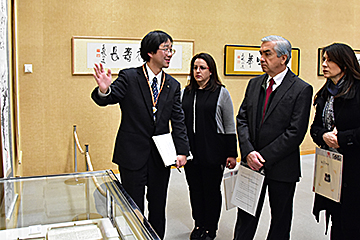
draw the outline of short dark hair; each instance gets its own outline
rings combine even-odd
[[[150,57],[147,53],[156,53],[162,43],[167,42],[169,39],[172,43],[174,41],[173,40],[170,35],[163,31],[159,30],[155,30],[150,32],[142,39],[140,49],[140,54],[143,60],[147,62],[150,61]]]
[[[215,91],[218,86],[223,86],[218,75],[217,69],[215,61],[211,55],[207,53],[199,53],[195,55],[194,55],[191,61],[190,74],[190,80],[186,88],[188,90],[198,89],[200,87],[199,86],[194,76],[194,63],[196,59],[203,59],[207,64],[211,73],[210,78],[205,88],[211,90],[211,91]]]

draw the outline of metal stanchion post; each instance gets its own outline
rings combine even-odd
[[[91,199],[90,197],[91,183],[90,179],[91,177],[90,175],[80,179],[76,178],[76,181],[81,181],[82,184],[85,184],[84,188],[85,194],[85,196],[86,212],[78,215],[73,218],[73,221],[96,219],[102,218],[102,216],[98,213],[92,213],[90,207],[90,203]],[[89,171],[89,167],[92,172],[92,168],[91,163],[88,163],[87,158],[89,154],[89,145],[85,144],[86,149],[85,154],[86,171]],[[80,150],[83,155],[85,153],[81,150]],[[95,185],[95,180],[94,183]]]
[[[90,195],[89,186],[89,176],[86,180],[86,219],[89,220],[90,218],[90,204],[89,193]]]
[[[76,137],[76,125],[74,125],[74,172],[77,172],[77,145],[75,135]]]
[[[76,129],[76,125],[73,125],[73,129],[74,145],[74,172],[77,172],[77,138]],[[65,180],[65,184],[70,185],[81,185],[85,183],[85,180],[82,178],[74,177],[73,179],[69,179]],[[82,152],[82,150],[79,151]],[[79,146],[80,148],[80,143]]]
[[[87,156],[89,153],[89,145],[87,144],[85,144],[86,149],[85,152],[85,157],[86,167],[86,171],[89,171],[89,167],[87,161]]]

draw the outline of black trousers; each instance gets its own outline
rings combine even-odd
[[[255,217],[240,209],[238,211],[237,221],[235,227],[234,240],[252,240],[256,232],[265,197],[266,189],[268,186],[269,199],[271,214],[271,223],[267,238],[267,240],[288,240],[290,236],[293,208],[293,198],[295,191],[296,183],[282,182],[271,180],[265,178]]]
[[[332,223],[330,237],[331,240],[356,240],[360,238],[360,228],[353,225],[350,226],[342,222],[343,218],[346,218],[346,216],[342,216],[341,211],[341,205],[339,204],[334,204],[332,209],[331,210],[331,221]]]
[[[184,168],[185,168],[186,177],[189,188],[191,208],[192,208],[192,216],[195,222],[195,226],[203,227],[207,230],[215,234],[218,227],[218,222],[220,217],[222,200],[221,189],[220,187],[223,175],[223,168],[221,165],[209,166],[194,164],[193,161],[188,161]]]
[[[146,197],[148,204],[148,221],[162,240],[164,238],[166,221],[165,212],[166,206],[167,192],[170,174],[170,168],[165,167],[161,159],[155,156],[151,155],[145,165],[140,170],[130,170],[123,167],[119,166],[120,175],[122,184],[127,193],[130,195],[141,211],[144,215],[144,204],[145,186],[147,186],[147,192]]]

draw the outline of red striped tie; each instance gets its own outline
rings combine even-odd
[[[271,78],[269,84],[268,88],[266,90],[266,94],[264,106],[263,110],[262,121],[263,122],[267,106],[268,101],[271,93],[272,93],[272,87],[275,82],[274,82],[273,78]]]

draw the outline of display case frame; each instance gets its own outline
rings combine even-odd
[[[101,237],[92,239],[160,239],[140,210],[124,189],[114,173],[110,170],[89,172],[28,177],[0,179],[1,190],[10,183],[14,188],[18,195],[12,212],[5,214],[6,207],[2,200],[0,220],[0,239],[56,239],[57,234],[79,234],[91,231],[101,233]],[[6,198],[5,190],[2,198]]]

